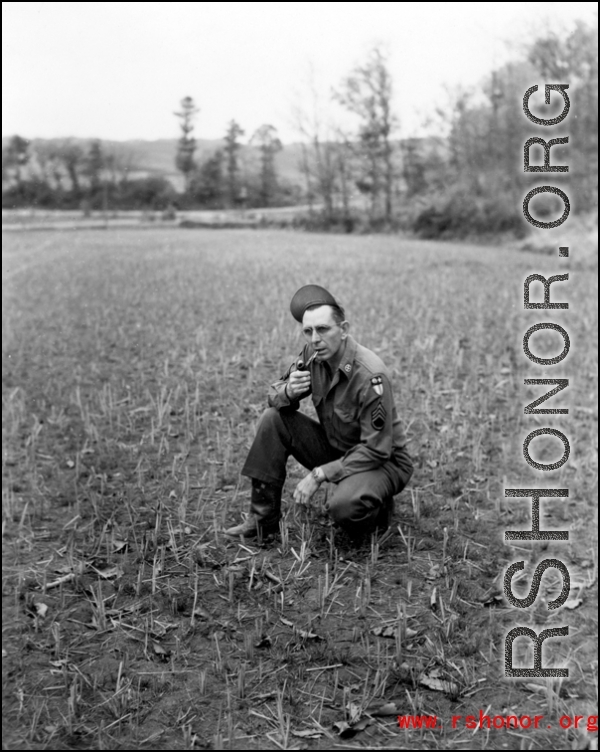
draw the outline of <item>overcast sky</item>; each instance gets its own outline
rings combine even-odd
[[[75,136],[123,140],[169,138],[179,135],[174,112],[183,96],[192,96],[200,110],[196,124],[197,137],[221,138],[229,121],[234,117],[249,135],[263,122],[276,126],[284,143],[299,139],[291,113],[302,97],[311,63],[322,92],[326,93],[360,62],[373,42],[387,47],[403,135],[419,134],[423,119],[443,98],[444,86],[473,86],[493,68],[515,54],[526,39],[548,26],[568,34],[576,18],[594,22],[597,4],[589,2],[554,3],[320,2],[253,3],[221,2],[3,2],[3,136],[18,133],[27,138]]]

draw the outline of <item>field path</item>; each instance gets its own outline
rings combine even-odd
[[[61,257],[71,254],[75,249],[65,244],[61,236],[51,238],[44,238],[38,245],[32,248],[30,243],[15,246],[6,251],[3,246],[2,265],[2,278],[3,282],[34,267],[50,263]]]

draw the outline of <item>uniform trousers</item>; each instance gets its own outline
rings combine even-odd
[[[298,411],[281,411],[271,407],[265,410],[258,423],[255,437],[241,474],[281,488],[286,480],[286,464],[290,455],[309,470],[339,458],[345,454],[331,446],[321,424]],[[333,494],[328,499],[328,510],[333,522],[351,533],[361,533],[373,528],[383,503],[402,490],[409,481],[413,471],[412,461],[406,450],[396,450],[396,460],[390,460],[375,469],[350,475],[335,483]]]

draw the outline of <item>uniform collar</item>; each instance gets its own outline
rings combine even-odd
[[[346,345],[343,357],[338,366],[338,370],[342,372],[347,378],[351,377],[354,368],[354,364],[357,348],[357,343],[349,334],[346,339]]]

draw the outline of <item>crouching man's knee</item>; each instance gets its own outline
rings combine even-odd
[[[279,412],[276,408],[272,407],[267,407],[262,413],[257,424],[260,425],[265,422],[269,423],[280,420],[280,416]]]
[[[368,521],[377,511],[376,505],[372,502],[359,498],[354,497],[349,494],[345,494],[338,491],[328,500],[328,510],[333,522],[337,525],[345,529],[358,529]]]
[[[262,413],[256,425],[256,434],[264,433],[268,433],[273,430],[278,431],[281,429],[282,425],[281,417],[279,411],[273,407],[268,407]]]

